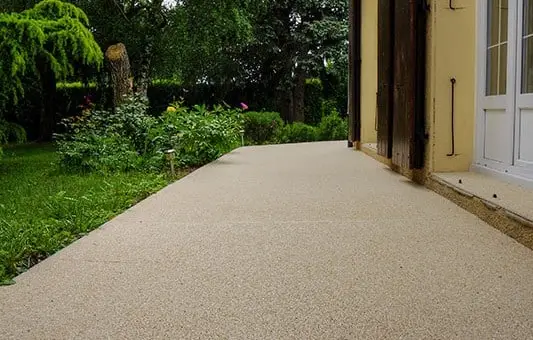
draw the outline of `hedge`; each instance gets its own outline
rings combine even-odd
[[[263,87],[259,84],[251,85],[245,88],[237,87],[227,92],[208,84],[198,84],[193,87],[188,88],[175,81],[159,80],[153,82],[148,91],[148,96],[150,103],[149,114],[157,116],[167,108],[169,104],[178,100],[183,100],[183,105],[190,106],[198,104],[205,104],[209,106],[224,103],[232,107],[239,107],[241,102],[247,102],[250,111],[274,112],[279,110],[275,96],[275,91]],[[56,114],[55,121],[59,122],[64,118],[71,117],[79,114],[88,98],[92,103],[99,103],[103,100],[102,92],[94,83],[85,85],[80,82],[72,83],[59,83],[57,87]],[[20,124],[26,129],[29,141],[36,139],[39,131],[39,113],[42,106],[41,97],[38,88],[27,88],[26,92],[27,96],[15,106],[5,108],[4,117],[9,121]],[[306,81],[305,114],[305,122],[315,126],[319,123],[322,117],[331,111],[331,105],[323,95],[324,88],[320,79],[314,78]],[[57,125],[57,132],[61,132],[61,126]]]

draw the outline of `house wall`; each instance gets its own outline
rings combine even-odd
[[[477,49],[476,32],[476,9],[477,0],[455,0],[451,3],[458,9],[452,11],[449,0],[430,0],[431,9],[428,15],[426,94],[426,127],[429,137],[426,147],[426,173],[437,172],[468,171],[473,162],[474,157],[476,90],[476,53]],[[378,31],[378,0],[362,0],[362,26],[361,108],[361,138],[363,143],[375,143],[377,139],[376,122]],[[456,78],[455,93],[455,156],[447,156],[452,151],[451,90],[451,78]]]
[[[468,171],[472,163],[474,155],[476,83],[476,52],[477,48],[476,35],[476,0],[454,0],[452,4],[459,9],[453,10],[449,8],[449,0],[433,0],[429,17],[428,42],[428,55],[427,124],[430,137],[427,153],[428,172]],[[452,151],[451,112],[451,78],[456,78],[455,97],[455,148],[456,156],[446,156]]]
[[[377,77],[378,67],[377,63],[378,43],[378,4],[377,0],[362,0],[362,20],[361,24],[362,32],[362,39],[361,44],[362,48],[361,57],[361,143],[376,143],[377,139],[376,123],[377,99]]]

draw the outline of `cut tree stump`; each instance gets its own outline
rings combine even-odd
[[[120,105],[124,101],[126,97],[132,93],[132,84],[130,80],[130,76],[131,72],[129,59],[125,45],[122,43],[117,43],[119,44],[111,45],[106,51],[105,56],[107,63],[108,70],[110,74],[112,93],[112,104],[114,108]]]

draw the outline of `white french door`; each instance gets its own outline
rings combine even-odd
[[[476,166],[533,180],[533,0],[480,0],[479,32],[481,37],[479,46],[479,83],[476,143]]]
[[[517,61],[516,94],[515,147],[515,165],[521,168],[528,173],[533,173],[533,0],[522,0],[523,2],[518,8]]]

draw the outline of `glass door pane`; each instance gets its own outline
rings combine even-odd
[[[507,60],[508,38],[508,0],[488,0],[487,54],[487,71],[486,96],[505,95],[507,90]]]
[[[523,21],[522,44],[522,84],[521,88],[523,94],[533,93],[533,0],[524,0],[523,9]]]

